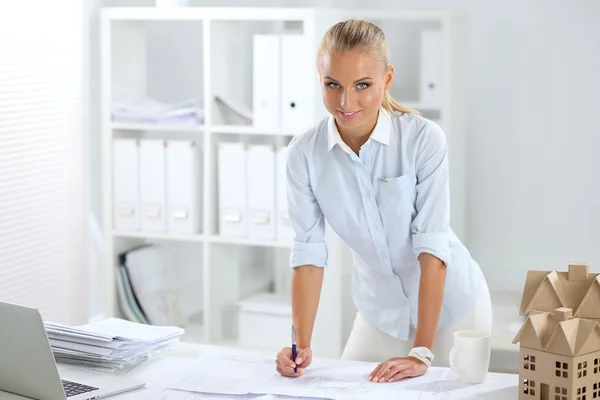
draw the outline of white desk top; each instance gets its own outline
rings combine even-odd
[[[255,354],[264,356],[264,353],[256,352],[256,353],[244,350],[228,348],[222,348],[191,343],[181,342],[168,352],[160,356],[147,361],[127,374],[128,376],[132,376],[143,380],[145,370],[149,370],[152,366],[152,364],[157,362],[163,357],[173,357],[196,358],[204,354],[218,352],[241,354]],[[494,373],[489,373],[485,382],[504,382],[514,384],[492,392],[485,392],[485,400],[504,400],[510,398],[518,398],[518,375],[514,374]],[[122,394],[110,398],[116,400],[152,400],[161,398],[160,392],[152,388],[144,388],[131,392]],[[275,363],[273,365],[275,369]]]

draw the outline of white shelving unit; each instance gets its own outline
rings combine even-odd
[[[103,180],[102,184],[105,236],[104,315],[118,315],[115,287],[115,275],[118,253],[141,243],[150,242],[168,245],[173,243],[202,247],[202,259],[197,261],[203,277],[203,312],[188,329],[197,340],[213,344],[239,344],[236,322],[245,262],[253,258],[264,264],[272,276],[272,291],[287,294],[291,271],[288,265],[290,242],[223,236],[218,231],[218,178],[217,147],[220,142],[235,142],[286,145],[292,138],[325,116],[314,58],[320,38],[331,25],[340,20],[350,18],[369,19],[381,25],[386,32],[397,74],[391,92],[397,100],[423,111],[424,116],[435,119],[443,126],[450,126],[452,100],[448,83],[450,74],[449,51],[450,15],[445,12],[427,11],[354,10],[293,8],[214,8],[194,7],[168,8],[103,8],[101,23],[101,83]],[[202,149],[202,230],[190,235],[117,230],[113,222],[113,178],[120,172],[113,170],[113,140],[120,137],[194,140]],[[298,69],[303,76],[294,77],[315,83],[302,87],[301,99],[310,99],[306,110],[309,120],[295,130],[261,129],[225,113],[215,100],[216,95],[235,99],[249,109],[253,108],[252,57],[252,38],[255,33],[289,33],[300,34],[305,42],[306,66]],[[354,313],[349,291],[352,260],[347,248],[329,228],[327,235],[329,258],[313,339],[313,347],[320,356],[339,356],[351,327]],[[197,126],[157,125],[113,122],[112,111],[115,102],[147,95],[169,103],[195,97],[203,102],[204,122]],[[439,31],[443,36],[443,50],[439,57],[445,61],[440,77],[443,86],[443,98],[439,104],[427,104],[422,101],[419,60],[420,37],[423,30]],[[273,343],[268,350],[277,350],[290,343],[287,339],[280,343]]]

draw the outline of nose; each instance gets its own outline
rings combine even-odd
[[[352,111],[352,107],[354,102],[354,95],[351,90],[347,89],[345,89],[342,94],[340,101],[340,105],[343,111]]]

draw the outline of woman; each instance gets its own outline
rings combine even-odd
[[[293,268],[292,289],[292,306],[298,353],[295,361],[288,346],[277,355],[277,371],[284,376],[300,376],[313,359],[310,344],[327,258],[327,249],[324,240],[325,219],[352,250],[354,257],[352,292],[358,313],[341,359],[381,362],[367,379],[381,383],[424,374],[430,365],[446,365],[455,330],[472,329],[491,331],[491,308],[488,289],[480,268],[449,226],[449,181],[446,137],[439,126],[395,102],[388,92],[392,82],[394,69],[390,64],[384,32],[368,21],[350,20],[332,26],[322,40],[317,59],[325,106],[331,115],[303,134],[294,138],[289,145],[287,170],[289,211],[295,234],[290,260]]]

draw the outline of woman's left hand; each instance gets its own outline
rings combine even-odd
[[[418,359],[413,357],[395,357],[397,358],[392,358],[378,365],[369,376],[368,380],[375,382],[392,382],[407,377],[413,377],[425,374],[428,369],[427,365]]]

